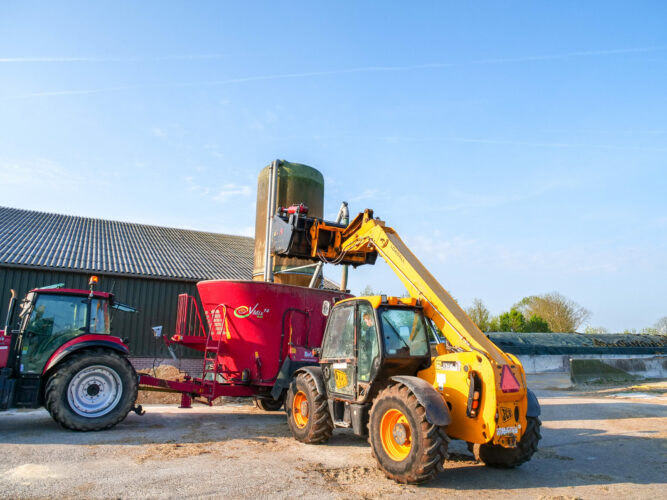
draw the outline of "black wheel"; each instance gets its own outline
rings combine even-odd
[[[45,405],[54,420],[66,428],[79,431],[93,431],[107,429],[117,424],[125,418],[136,402],[138,387],[136,372],[126,357],[112,351],[101,349],[94,349],[72,354],[58,366],[48,380],[45,390]]]
[[[276,400],[271,397],[261,398],[263,397],[256,397],[254,400],[256,406],[260,409],[266,411],[277,411],[281,409],[283,405],[284,401],[284,395],[277,400]]]
[[[333,423],[328,410],[327,397],[319,393],[313,375],[306,373],[300,373],[292,382],[288,391],[285,405],[286,409],[288,424],[295,439],[308,444],[318,444],[326,442],[331,437],[333,429]]]
[[[499,445],[488,444],[480,445],[473,445],[472,450],[477,460],[481,461],[488,466],[498,468],[512,468],[520,465],[530,460],[538,448],[538,443],[541,438],[540,428],[541,423],[538,417],[527,417],[527,424],[526,431],[522,437],[516,448],[505,448]]]
[[[376,398],[370,411],[369,424],[369,438],[373,455],[386,476],[398,482],[415,484],[430,480],[443,470],[443,466],[446,459],[449,440],[443,428],[430,424],[426,418],[426,412],[413,393],[405,386],[398,384],[384,389]]]

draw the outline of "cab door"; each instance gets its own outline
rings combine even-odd
[[[43,368],[50,357],[60,346],[75,337],[81,335],[86,331],[86,319],[88,315],[88,300],[84,297],[71,295],[39,294],[29,317],[26,321],[23,336],[21,352],[20,373],[25,374],[41,374]]]
[[[327,323],[320,361],[328,393],[346,399],[356,399],[356,378],[357,374],[355,354],[356,350],[355,319],[356,305],[352,303],[333,308]]]

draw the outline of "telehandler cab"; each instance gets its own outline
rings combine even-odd
[[[379,296],[354,298],[338,301],[330,312],[319,355],[319,366],[309,366],[296,371],[287,395],[286,404],[288,423],[295,438],[306,443],[325,443],[335,427],[352,428],[356,435],[368,436],[374,456],[387,476],[401,483],[419,483],[433,478],[444,466],[449,438],[465,440],[477,459],[490,466],[505,468],[517,466],[529,460],[536,451],[540,435],[539,404],[533,393],[527,389],[522,365],[517,358],[502,351],[486,337],[392,230],[366,210],[346,226],[308,217],[302,213],[279,211],[273,221],[273,250],[276,254],[356,266],[374,262],[379,253],[407,287],[409,298]]]
[[[141,407],[135,407],[138,385],[136,372],[126,357],[129,352],[126,342],[110,334],[110,309],[134,311],[131,307],[115,302],[112,294],[92,290],[98,278],[94,276],[90,280],[90,290],[68,289],[58,285],[31,290],[21,302],[18,317],[18,329],[12,329],[17,301],[16,294],[13,289],[4,329],[0,331],[0,411],[12,408],[34,408],[45,406],[55,421],[72,430],[91,431],[109,428],[123,420],[132,409],[141,415]]]

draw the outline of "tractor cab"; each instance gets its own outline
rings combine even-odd
[[[347,299],[339,302],[331,310],[323,340],[320,357],[323,379],[329,398],[331,411],[338,426],[351,426],[350,405],[358,406],[362,414],[367,412],[369,403],[389,382],[391,377],[399,375],[414,375],[431,365],[428,325],[421,307],[415,299],[390,297],[384,295]]]
[[[107,293],[102,292],[60,288],[32,289],[21,302],[18,317],[18,330],[19,362],[16,368],[19,373],[32,374],[41,374],[48,360],[58,347],[79,336],[90,334],[110,334],[110,308],[112,304],[113,296]]]

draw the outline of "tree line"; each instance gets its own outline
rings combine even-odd
[[[576,332],[584,324],[583,333],[596,334],[609,333],[605,327],[594,327],[586,324],[592,313],[574,301],[557,292],[544,293],[546,294],[526,296],[506,311],[496,316],[492,315],[481,299],[475,298],[471,306],[464,310],[483,332],[519,332],[524,333],[547,332],[560,332],[569,333]],[[624,334],[658,334],[667,335],[667,315],[658,320],[653,326],[640,329],[624,330]],[[381,295],[381,291],[374,291],[370,284],[361,290],[360,296]]]
[[[576,332],[590,317],[592,313],[572,300],[556,292],[543,294],[525,297],[511,307],[509,311],[504,312],[497,316],[492,316],[480,298],[475,298],[471,306],[466,308],[466,312],[483,332],[521,332],[525,333],[544,332],[560,332],[569,333]],[[623,334],[658,334],[667,335],[667,315],[658,320],[654,326],[640,329],[624,330]],[[583,333],[594,334],[610,333],[606,328],[587,325],[583,328]]]

